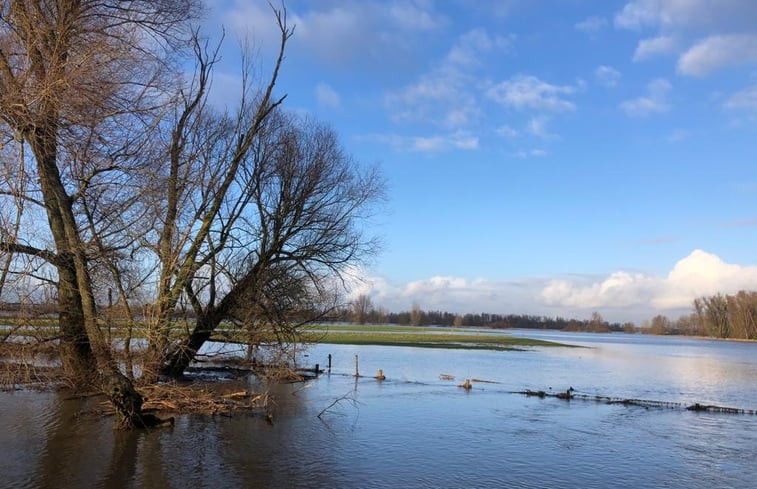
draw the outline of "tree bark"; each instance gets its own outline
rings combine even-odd
[[[57,268],[58,274],[58,308],[59,326],[61,334],[60,355],[63,369],[68,380],[76,387],[88,387],[93,383],[97,369],[97,363],[84,327],[84,319],[81,301],[76,284],[76,272],[70,259],[60,257],[60,263]]]
[[[108,395],[117,411],[117,426],[121,428],[144,427],[141,409],[142,399],[130,380],[122,374],[112,357],[110,346],[106,342],[97,322],[97,310],[83,244],[74,216],[72,202],[63,185],[57,163],[57,141],[55,124],[38,125],[27,138],[35,157],[43,196],[47,211],[49,224],[58,248],[58,255],[63,258],[58,271],[62,271],[59,289],[63,291],[66,302],[63,309],[66,327],[71,332],[66,353],[70,354],[69,367],[87,367],[88,371],[81,373],[77,380],[82,383],[91,383]],[[83,338],[88,339],[92,357],[82,358],[79,353],[86,350]],[[96,366],[90,364],[93,356]]]

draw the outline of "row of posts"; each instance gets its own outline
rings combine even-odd
[[[356,353],[355,358],[355,372],[354,377],[360,377],[359,370],[359,357]],[[379,369],[377,375],[374,377],[379,380],[385,380],[385,376],[382,369]],[[330,373],[332,366],[332,355],[328,353],[328,370]],[[317,376],[321,372],[320,368],[320,364],[315,364],[315,372]]]

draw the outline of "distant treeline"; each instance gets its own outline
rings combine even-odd
[[[572,331],[607,332],[628,330],[629,326],[605,321],[597,312],[593,313],[591,319],[587,320],[571,319],[533,315],[478,313],[458,314],[445,311],[424,311],[416,303],[410,311],[390,312],[381,309],[374,308],[367,297],[361,296],[355,302],[352,308],[346,308],[338,312],[337,319],[346,322],[353,322],[361,324],[389,324],[423,326],[478,327],[499,328],[546,329]],[[635,327],[629,323],[631,328]]]
[[[733,295],[718,294],[699,298],[693,302],[693,312],[672,320],[663,315],[658,315],[638,327],[633,322],[613,323],[605,321],[597,311],[588,320],[556,318],[535,315],[482,313],[474,314],[457,314],[444,311],[424,311],[415,303],[410,311],[390,312],[375,308],[368,297],[360,296],[351,307],[338,311],[337,320],[362,324],[378,324],[460,326],[499,328],[546,329],[582,332],[614,332],[701,336],[720,338],[757,340],[757,292],[741,291]]]
[[[734,295],[725,295],[719,294],[699,298],[694,301],[692,314],[684,315],[673,321],[663,315],[658,315],[644,324],[642,329],[654,334],[676,334],[731,339],[742,339],[757,340],[757,292],[741,291]]]

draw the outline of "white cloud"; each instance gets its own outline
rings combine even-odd
[[[678,49],[678,41],[672,36],[663,35],[653,38],[640,40],[634,53],[633,60],[635,62],[643,61],[657,54],[667,54],[676,52]]]
[[[519,158],[524,159],[535,157],[543,157],[547,155],[547,151],[540,149],[531,149],[529,150],[520,150],[515,153],[515,156]]]
[[[482,113],[479,102],[479,83],[475,73],[476,69],[482,65],[486,56],[498,52],[505,52],[510,49],[513,37],[491,36],[483,29],[478,28],[459,36],[446,55],[433,70],[419,77],[415,82],[385,96],[385,104],[395,122],[425,122],[451,129],[460,129],[477,121]]]
[[[625,101],[620,104],[620,108],[629,116],[634,117],[645,117],[653,113],[660,113],[670,111],[670,106],[667,99],[672,86],[666,79],[658,79],[649,83],[647,87],[647,95]]]
[[[402,3],[395,3],[390,7],[389,12],[392,19],[398,24],[409,30],[422,30],[426,31],[435,30],[443,26],[446,22],[444,18],[430,9],[426,2],[404,2]]]
[[[469,76],[455,69],[443,69],[423,76],[416,82],[399,91],[387,94],[385,98],[385,106],[390,110],[392,119],[398,122],[410,121],[414,122],[420,121],[455,129],[469,124],[478,118],[481,112],[475,93],[471,89],[471,80]]]
[[[695,298],[718,293],[730,294],[746,289],[752,289],[757,281],[757,266],[743,266],[726,263],[716,255],[699,250],[695,250],[687,257],[679,261],[664,280],[661,292],[655,296],[652,302],[653,306],[661,309],[687,307]]]
[[[582,21],[575,24],[574,27],[578,30],[584,32],[588,34],[594,34],[603,29],[607,27],[609,23],[606,18],[598,16],[591,16]]]
[[[753,85],[735,93],[726,101],[725,106],[730,109],[741,109],[753,111],[757,111],[757,85]]]
[[[710,36],[698,42],[683,54],[679,59],[677,68],[680,73],[693,76],[703,76],[724,67],[734,65],[757,62],[757,34],[730,34]]]
[[[555,136],[550,134],[548,130],[547,125],[551,119],[549,117],[541,115],[530,118],[527,124],[527,129],[529,133],[535,136],[543,139],[547,139]]]
[[[615,87],[622,75],[621,72],[614,68],[609,66],[601,65],[595,71],[595,76],[599,83],[607,87]]]
[[[561,97],[573,93],[577,90],[571,86],[560,86],[547,83],[534,76],[517,75],[508,80],[504,81],[489,87],[487,94],[490,98],[507,107],[520,110],[531,109],[539,111],[558,112],[571,111],[575,110],[575,104]]]
[[[716,255],[700,250],[696,250],[677,262],[667,274],[661,276],[637,272],[617,271],[604,278],[574,277],[569,280],[536,278],[513,280],[469,279],[461,277],[439,275],[398,285],[389,283],[385,278],[371,275],[362,269],[358,275],[362,278],[349,284],[351,298],[355,298],[360,294],[370,295],[375,305],[393,311],[408,310],[413,302],[418,302],[423,310],[442,310],[462,313],[483,312],[525,314],[579,318],[587,316],[590,311],[599,310],[609,320],[623,321],[647,319],[658,313],[683,313],[690,310],[694,299],[719,293],[732,294],[742,290],[753,290],[757,279],[757,266],[745,266],[726,263]]]
[[[553,280],[542,290],[542,297],[546,304],[580,308],[621,307],[625,307],[642,304],[651,300],[659,284],[656,278],[646,275],[637,273],[633,274],[620,271],[612,274],[603,281],[584,286],[575,284],[565,280]]]
[[[393,148],[400,151],[412,151],[434,153],[456,150],[462,150],[469,151],[479,149],[479,137],[462,130],[457,132],[442,135],[438,134],[427,136],[405,136],[394,134],[371,134],[360,136],[360,140],[376,142],[382,144],[387,144]]]
[[[656,27],[668,30],[681,29],[715,29],[719,30],[752,28],[757,20],[757,4],[752,0],[632,0],[627,3],[621,11],[617,13],[614,20],[616,27],[626,29],[637,30],[645,28]]]
[[[640,31],[651,29],[657,31],[657,36],[640,40],[634,54],[633,61],[642,61],[654,55],[684,51],[678,60],[678,72],[687,75],[702,76],[726,66],[757,61],[756,37],[757,15],[757,3],[753,0],[631,0],[615,16],[615,27]]]
[[[658,0],[637,0],[627,3],[621,11],[616,15],[614,20],[616,27],[627,29],[639,29],[646,26],[655,25],[661,22],[662,13],[661,12],[661,2]]]
[[[295,35],[289,44],[290,52],[300,51],[336,66],[350,68],[358,61],[374,62],[379,59],[386,63],[401,59],[415,50],[414,38],[437,30],[449,21],[435,9],[433,3],[421,0],[416,1],[394,2],[389,6],[383,0],[346,0],[339,2],[316,2],[304,3],[300,8],[288,7],[288,26],[296,26]],[[271,9],[264,1],[235,0],[230,8],[220,14],[223,25],[229,26],[236,36],[243,37],[251,32],[255,41],[264,45],[264,48],[277,47],[280,37]]]
[[[453,134],[444,136],[418,137],[412,138],[411,149],[416,151],[429,152],[435,152],[444,151],[452,149],[467,150],[476,150],[479,146],[479,138],[463,132],[458,132]]]
[[[730,294],[745,289],[751,289],[757,281],[757,266],[742,266],[726,263],[717,256],[700,250],[694,250],[691,254],[676,263],[667,276],[661,277],[640,273],[616,272],[603,280],[586,285],[564,280],[552,280],[542,291],[541,296],[546,304],[585,309],[597,308],[638,307],[661,310],[689,308],[695,298],[718,293]]]
[[[505,37],[501,36],[490,36],[484,28],[477,28],[468,32],[460,37],[451,49],[446,58],[447,62],[458,65],[465,66],[476,65],[480,63],[480,59],[482,54],[495,50],[502,52],[506,52],[511,49],[514,36]]]
[[[423,310],[439,310],[463,313],[487,312],[496,313],[534,313],[538,310],[534,302],[536,296],[533,292],[541,289],[543,282],[538,280],[515,282],[488,280],[481,278],[476,279],[439,275],[402,284],[392,284],[384,278],[365,273],[363,280],[357,281],[347,297],[354,300],[360,294],[369,295],[375,306],[385,308],[391,311],[409,310],[413,303],[418,303]]]
[[[318,104],[322,106],[329,107],[338,108],[341,104],[341,100],[339,95],[331,86],[327,84],[322,82],[317,85],[315,91]]]

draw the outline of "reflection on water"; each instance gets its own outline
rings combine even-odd
[[[113,432],[111,420],[77,415],[99,399],[63,401],[63,394],[30,392],[0,393],[0,471],[3,487],[402,487],[753,487],[757,471],[757,416],[694,413],[679,409],[659,409],[524,397],[510,392],[526,388],[562,390],[572,385],[579,392],[677,402],[708,402],[750,409],[757,409],[757,344],[660,338],[525,332],[529,335],[579,344],[590,348],[542,348],[521,352],[501,352],[323,345],[312,348],[300,361],[325,364],[326,355],[332,353],[334,370],[313,383],[278,386],[274,426],[267,424],[260,415],[244,414],[233,417],[181,416],[173,429],[126,433]],[[361,373],[371,376],[381,367],[388,379],[352,378],[355,353],[360,355]],[[487,379],[498,383],[476,383],[469,393],[456,386],[466,378]],[[316,414],[344,395],[346,400],[335,405],[319,419]],[[439,380],[442,373],[455,375],[456,381]]]

